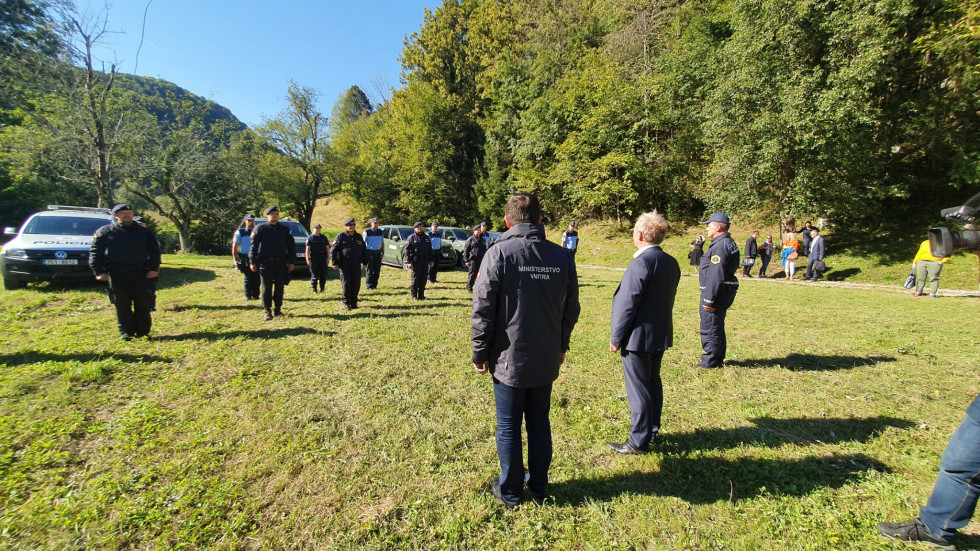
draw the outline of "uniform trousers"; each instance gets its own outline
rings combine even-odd
[[[428,267],[428,281],[432,283],[437,283],[437,276],[439,269],[439,262],[437,257],[438,251],[433,250],[433,257],[434,259],[432,267]]]
[[[321,292],[324,290],[328,267],[327,263],[328,259],[325,257],[322,258],[312,257],[310,259],[310,282],[315,292],[318,288]]]
[[[357,308],[359,292],[361,284],[361,273],[360,266],[354,267],[341,267],[339,271],[341,283],[342,293],[341,298],[344,305],[350,308]]]
[[[427,262],[416,262],[412,264],[413,268],[410,275],[411,279],[410,288],[412,298],[425,299],[425,289],[427,280],[428,272],[430,268]]]
[[[663,400],[663,390],[660,372],[664,351],[634,351],[622,350],[621,354],[631,419],[631,432],[627,443],[640,451],[649,451],[650,442],[655,439],[660,429]]]
[[[117,323],[120,334],[124,337],[139,337],[149,335],[151,328],[151,296],[148,290],[148,282],[145,269],[135,267],[130,269],[120,268],[109,271],[109,284],[117,314]]]
[[[367,251],[368,260],[365,277],[367,289],[375,289],[378,284],[382,261],[383,251],[377,250],[379,251]]]
[[[472,293],[474,287],[479,270],[481,262],[476,260],[472,260],[468,269],[469,270],[467,280],[466,289]]]
[[[735,297],[724,300],[716,300],[715,312],[708,312],[703,306],[699,306],[700,318],[700,334],[703,353],[700,363],[700,367],[721,367],[724,361],[727,349],[727,340],[725,330],[725,321],[728,308]]]
[[[251,271],[249,264],[248,254],[240,254],[238,255],[239,261],[239,268],[243,274],[243,288],[246,299],[260,299],[260,292],[261,282],[259,273]]]
[[[974,513],[980,492],[980,396],[977,396],[967,410],[967,414],[951,438],[942,456],[939,474],[932,493],[926,505],[920,509],[919,517],[929,530],[947,540],[951,540],[956,531],[969,523]]]
[[[288,268],[284,262],[267,262],[260,265],[259,273],[261,278],[262,296],[263,307],[266,312],[272,311],[274,305],[275,312],[281,312],[286,281],[289,276]]]
[[[528,488],[535,497],[545,497],[548,480],[548,472],[553,455],[551,428],[549,419],[552,389],[552,383],[532,388],[519,388],[506,385],[493,378],[493,385],[497,422],[496,443],[501,472],[499,480],[502,497],[510,504],[519,504],[523,493],[524,481],[523,451],[521,426],[523,421],[527,431],[528,447]]]

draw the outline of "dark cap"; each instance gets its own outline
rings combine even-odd
[[[730,219],[725,213],[715,212],[705,221],[700,222],[700,224],[707,224],[712,222],[716,222],[728,225],[730,224]]]
[[[243,219],[247,221],[254,221],[255,219],[255,217],[251,214],[246,214]]]
[[[119,212],[119,211],[126,210],[132,210],[130,206],[127,204],[118,204],[114,206],[113,206],[110,213],[115,214]]]
[[[272,212],[279,212],[279,210],[278,206],[270,206],[270,207],[266,209],[265,213],[268,215],[269,214]]]
[[[575,221],[571,221],[570,223],[569,221],[569,226],[572,227],[576,227],[576,223]]]
[[[431,227],[438,227],[439,225],[438,223],[433,221],[431,224]]]
[[[369,223],[377,223],[378,221],[378,219],[376,218],[371,218],[369,221]]]
[[[474,226],[472,228],[474,231],[480,229],[482,226],[482,224],[478,224]]]
[[[355,219],[352,217],[345,220],[344,225],[345,226],[355,225]]]
[[[322,228],[321,224],[317,223],[314,223],[312,227],[315,228]]]
[[[413,228],[421,227],[425,227],[424,226],[423,222],[419,221],[413,224]]]

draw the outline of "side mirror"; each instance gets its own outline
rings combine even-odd
[[[17,235],[17,228],[15,227],[4,227],[3,231],[4,235]]]

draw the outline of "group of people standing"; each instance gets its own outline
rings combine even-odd
[[[819,231],[808,221],[803,228],[795,232],[786,232],[780,245],[774,242],[772,234],[767,236],[764,242],[759,242],[760,233],[754,230],[745,245],[745,255],[741,262],[743,276],[765,278],[769,266],[774,255],[781,254],[781,264],[783,268],[783,277],[787,280],[795,280],[796,263],[801,255],[808,258],[804,281],[817,281],[826,268],[825,260],[826,252],[825,242]],[[697,274],[704,253],[705,239],[703,235],[699,235],[690,244],[691,250],[688,257]],[[751,275],[752,267],[759,265],[757,276]],[[802,233],[802,251],[800,241],[796,239],[796,233]]]

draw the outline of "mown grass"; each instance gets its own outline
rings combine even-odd
[[[379,290],[363,293],[360,311],[344,313],[335,277],[324,295],[313,295],[301,279],[286,287],[286,317],[263,324],[259,307],[241,301],[241,280],[224,257],[166,256],[152,340],[118,341],[113,310],[95,287],[43,285],[0,294],[0,425],[0,547],[14,549],[530,548],[535,549],[889,549],[873,530],[877,520],[909,518],[927,498],[944,445],[980,387],[976,297],[913,299],[905,290],[840,288],[754,280],[744,283],[729,317],[729,365],[722,370],[695,370],[699,351],[696,278],[682,277],[675,312],[675,346],[665,357],[664,441],[654,454],[620,458],[604,442],[626,437],[628,409],[618,356],[607,352],[610,299],[621,273],[610,269],[580,268],[583,313],[554,393],[552,420],[556,451],[549,502],[506,511],[488,494],[489,481],[497,472],[490,378],[474,374],[469,363],[469,299],[462,271],[442,272],[426,303],[410,301],[406,273],[384,267]],[[594,228],[578,258],[583,266],[625,267],[631,252],[628,240],[603,240],[610,228]],[[688,236],[668,240],[667,248],[685,265]],[[960,547],[980,548],[970,536]]]

